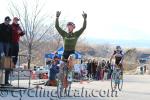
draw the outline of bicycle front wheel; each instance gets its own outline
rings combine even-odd
[[[62,83],[61,85],[60,81],[58,81],[57,86],[57,97],[60,99],[62,95],[63,90]]]
[[[123,87],[123,75],[120,74],[119,77],[119,79],[120,83],[119,81],[118,87],[119,91],[121,91]]]
[[[115,80],[116,82],[115,76],[116,78],[116,74],[114,73],[112,73],[111,78],[111,88],[113,92],[116,88],[116,83]]]

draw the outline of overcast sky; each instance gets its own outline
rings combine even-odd
[[[58,10],[62,11],[61,15],[60,20],[73,21],[76,25],[76,30],[80,28],[82,26],[83,20],[82,15],[81,17],[82,11],[85,11],[88,15],[87,21],[88,21],[86,30],[82,36],[82,37],[86,37],[90,39],[94,39],[101,40],[99,39],[110,40],[125,40],[142,41],[146,41],[150,42],[150,1],[148,0],[39,0],[42,2],[46,2],[45,8],[46,10],[45,11],[50,15],[55,17],[55,12]],[[10,0],[0,0],[0,21],[2,22],[5,16],[9,15],[8,10],[8,1]],[[17,2],[22,0],[12,0],[12,1],[17,3]],[[32,0],[27,0],[30,1],[34,1]]]

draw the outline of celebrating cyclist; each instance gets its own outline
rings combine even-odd
[[[75,53],[75,49],[77,41],[80,35],[82,34],[86,27],[87,21],[86,22],[87,16],[87,14],[83,12],[82,16],[83,16],[84,19],[83,26],[81,29],[75,32],[74,33],[75,25],[73,22],[68,22],[67,26],[68,32],[64,31],[61,27],[60,29],[59,23],[59,19],[61,12],[59,11],[57,11],[56,15],[56,19],[55,26],[59,34],[63,37],[64,45],[63,59],[68,59],[68,58],[70,54],[74,54]]]
[[[67,23],[67,27],[68,31],[67,32],[62,29],[59,25],[59,19],[61,12],[59,11],[57,11],[56,15],[56,19],[55,26],[59,34],[63,37],[64,45],[64,50],[62,59],[63,61],[67,61],[68,62],[67,65],[67,69],[66,71],[65,64],[66,63],[62,63],[60,67],[62,67],[59,69],[63,69],[60,72],[59,76],[61,76],[61,79],[60,79],[63,86],[63,89],[64,87],[66,92],[66,88],[67,88],[69,84],[69,90],[70,92],[72,77],[72,71],[73,63],[74,59],[72,58],[76,58],[71,54],[75,54],[75,50],[76,44],[78,39],[85,29],[86,28],[87,20],[86,22],[87,16],[87,14],[83,12],[82,17],[83,15],[84,20],[83,25],[81,29],[75,32],[74,33],[75,25],[73,22],[69,22]]]

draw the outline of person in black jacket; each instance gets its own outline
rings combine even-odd
[[[6,18],[5,16],[5,20],[3,24],[2,22],[0,25],[0,49],[1,57],[4,56],[8,56],[9,52],[10,45],[12,41],[12,29],[10,23],[11,20],[9,16],[7,16]]]
[[[7,56],[11,56],[10,51],[9,51],[11,46],[12,38],[12,29],[10,23],[11,20],[9,16],[8,16],[6,17],[5,18],[4,23],[1,23],[0,26],[0,61],[3,57]],[[5,73],[5,85],[10,85],[8,81],[9,79],[9,75],[10,71],[6,70]],[[0,67],[2,67],[1,65]]]
[[[91,66],[92,68],[91,60],[89,58],[87,65],[87,69],[88,71],[87,76],[90,80],[92,73],[91,68],[92,70]]]

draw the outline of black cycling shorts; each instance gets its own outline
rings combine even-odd
[[[63,56],[64,59],[68,59],[68,58],[70,55],[75,53],[75,50],[70,50],[72,51],[64,51]]]

